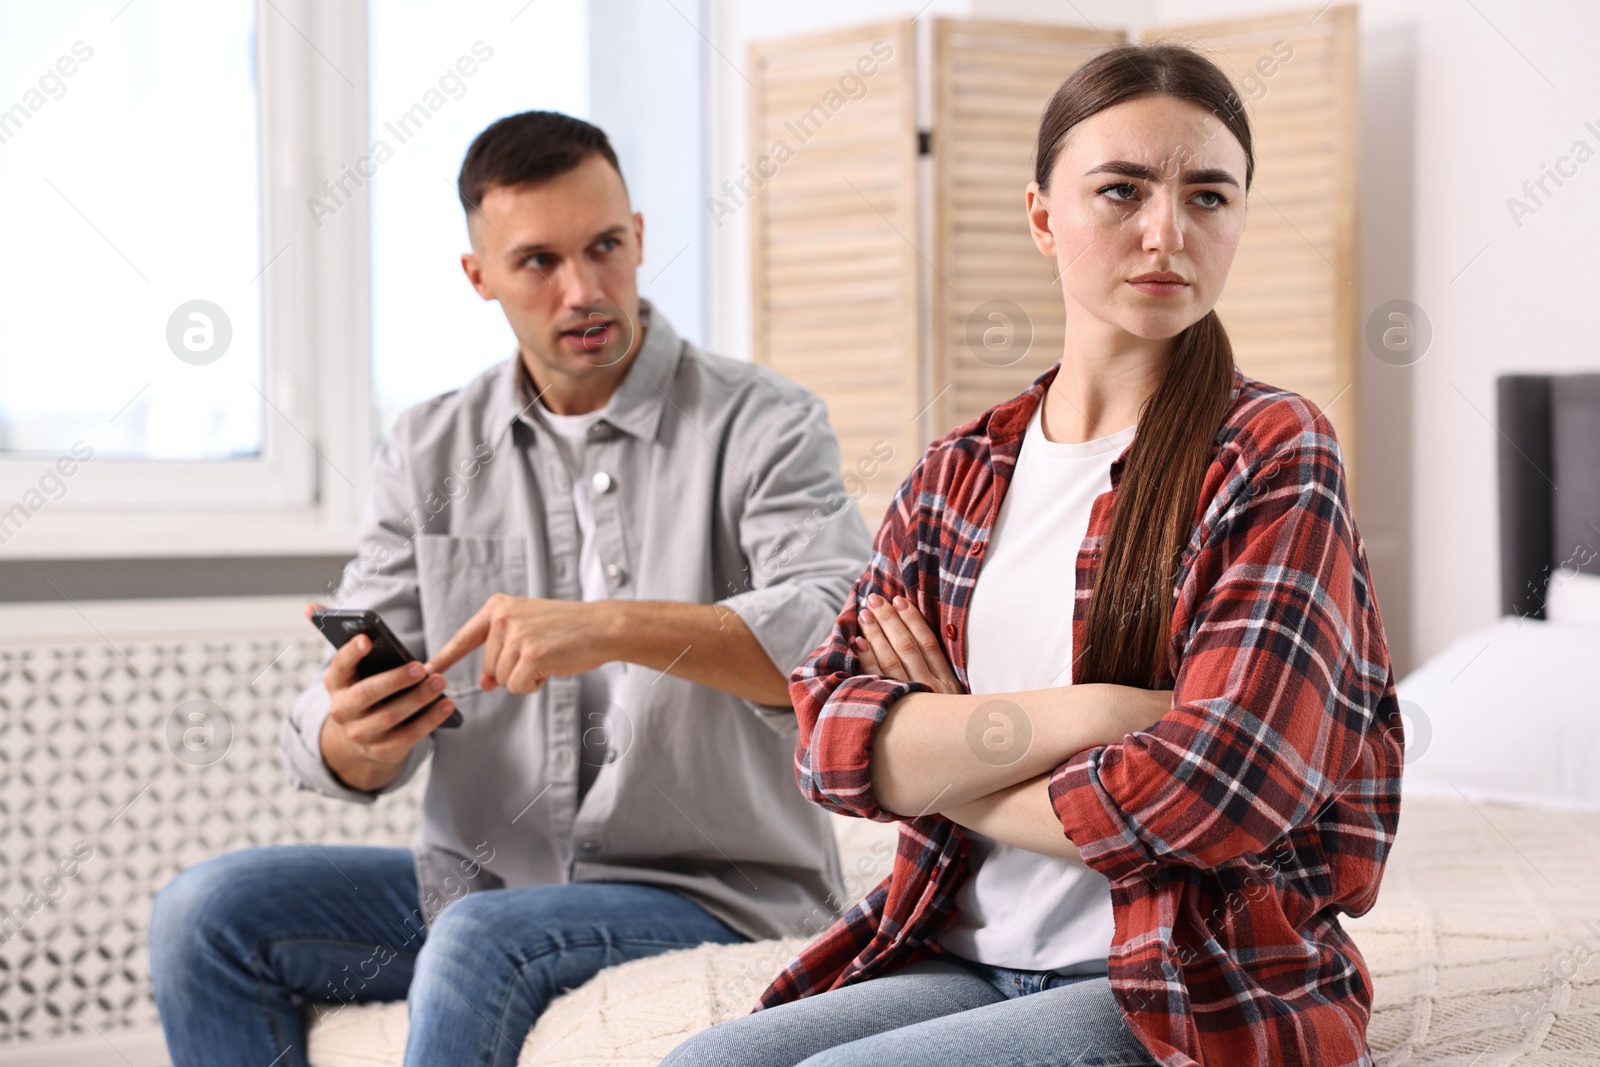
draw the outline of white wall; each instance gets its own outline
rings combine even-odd
[[[1375,0],[1361,6],[1361,316],[1394,297],[1418,303],[1432,323],[1433,345],[1420,361],[1405,369],[1387,366],[1363,348],[1360,365],[1363,459],[1359,522],[1368,548],[1397,672],[1402,674],[1456,636],[1498,615],[1494,394],[1496,375],[1510,371],[1600,369],[1600,344],[1584,326],[1600,277],[1593,246],[1600,233],[1600,157],[1589,160],[1517,227],[1506,202],[1581,139],[1600,155],[1600,71],[1588,54],[1600,35],[1600,4],[1519,5],[1503,0],[1474,0],[1473,4]],[[744,154],[744,52],[750,40],[918,14],[919,4],[879,0],[820,0],[800,6],[745,0],[709,0],[709,59],[708,191],[736,173]],[[1190,22],[1270,11],[1319,8],[1244,0],[1170,0],[1136,4],[932,0],[918,18],[946,15],[1055,21],[1109,28]],[[721,351],[744,356],[749,350],[748,228],[741,212],[711,230],[708,248],[708,340]]]
[[[704,38],[699,24],[705,15],[695,0],[673,0],[669,3],[641,3],[636,0],[590,0],[589,92],[591,121],[605,130],[619,158],[633,205],[645,217],[644,260],[638,279],[640,292],[662,310],[681,336],[704,343],[705,275],[705,233],[698,207],[704,185]]]

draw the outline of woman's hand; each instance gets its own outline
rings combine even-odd
[[[861,662],[864,673],[928,684],[938,694],[960,694],[964,692],[934,632],[913,604],[903,596],[895,596],[892,603],[874,592],[867,597],[867,606],[858,615],[862,634],[852,641],[852,647]]]

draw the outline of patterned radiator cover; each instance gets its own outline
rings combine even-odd
[[[137,604],[83,604],[37,608],[0,606],[0,1050],[72,1035],[148,1030],[158,1025],[148,972],[147,923],[154,894],[180,869],[221,852],[248,846],[300,842],[409,844],[416,827],[422,779],[375,805],[352,805],[292,789],[286,783],[277,741],[281,716],[300,689],[319,680],[323,640],[298,617],[299,601],[266,599],[151,603],[144,614]]]

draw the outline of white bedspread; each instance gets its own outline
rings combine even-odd
[[[1373,973],[1377,995],[1368,1038],[1381,1065],[1479,1067],[1600,1064],[1600,815],[1552,812],[1482,803],[1417,798],[1404,801],[1399,842],[1388,865],[1378,905],[1366,917],[1346,920]],[[529,1036],[519,1063],[564,1067],[648,1067],[694,1032],[749,1010],[761,989],[803,941],[700,947],[611,968],[554,1002]],[[405,1027],[405,1005],[350,1007],[311,1033],[311,1061],[318,1067],[375,1067],[400,1063]],[[841,850],[847,869],[868,853],[887,828],[857,821],[842,838]]]

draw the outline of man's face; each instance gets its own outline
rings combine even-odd
[[[620,174],[597,153],[569,172],[536,184],[492,187],[468,220],[472,251],[462,255],[462,265],[471,283],[485,300],[498,300],[519,343],[523,357],[541,390],[555,384],[587,391],[598,386],[614,386],[624,375],[641,338],[636,272],[642,258],[643,215],[632,212]]]

